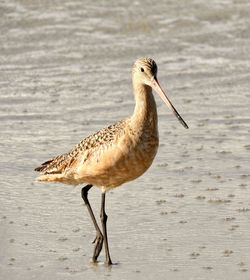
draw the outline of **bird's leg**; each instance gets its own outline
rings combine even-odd
[[[82,188],[82,199],[84,200],[85,204],[87,207],[91,218],[93,223],[96,230],[96,236],[93,242],[94,244],[95,242],[95,246],[92,259],[93,262],[97,262],[97,259],[102,249],[103,243],[103,236],[95,218],[94,214],[89,202],[88,197],[88,193],[89,189],[94,185],[88,185]]]
[[[106,259],[105,263],[108,265],[111,265],[112,263],[110,256],[108,244],[107,231],[106,222],[108,217],[105,212],[105,192],[103,192],[102,195],[101,209],[100,216],[104,238],[104,243],[105,249]]]

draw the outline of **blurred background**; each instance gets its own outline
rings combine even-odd
[[[0,221],[0,279],[216,279],[249,279],[250,267],[250,235],[249,169],[250,151],[250,75],[249,71],[250,35],[250,2],[246,0],[135,1],[63,1],[1,0],[0,5]],[[92,254],[95,232],[80,195],[81,186],[75,187],[59,184],[36,183],[34,169],[42,162],[56,155],[67,152],[78,142],[93,132],[132,114],[134,103],[131,81],[131,69],[135,59],[143,56],[152,57],[158,64],[158,80],[172,102],[189,126],[189,131],[183,128],[158,96],[155,97],[158,106],[160,145],[158,154],[151,168],[140,178],[108,193],[107,200],[108,228],[112,261],[118,264],[109,269],[103,265],[104,253],[100,257],[100,263],[96,266],[89,265],[89,260]],[[89,197],[98,218],[101,192],[97,188],[90,191]]]

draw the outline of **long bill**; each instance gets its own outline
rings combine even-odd
[[[177,111],[168,98],[161,88],[156,78],[154,78],[151,83],[151,87],[157,92],[162,99],[167,105],[174,114],[179,121],[184,127],[184,128],[188,129],[188,125],[186,123]]]

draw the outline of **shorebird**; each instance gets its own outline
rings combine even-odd
[[[156,104],[152,92],[152,88],[158,93],[184,127],[188,129],[188,126],[176,110],[166,95],[161,88],[157,80],[157,66],[154,60],[147,58],[139,58],[134,64],[132,71],[132,78],[135,101],[135,106],[133,115],[127,118],[105,128],[87,137],[76,145],[70,152],[53,158],[43,163],[34,170],[44,174],[36,179],[39,181],[59,182],[72,185],[76,185],[86,183],[87,185],[83,187],[81,193],[90,215],[96,231],[96,236],[93,242],[95,245],[92,258],[92,262],[96,262],[104,244],[105,250],[106,264],[111,265],[112,263],[109,251],[106,225],[107,221],[107,216],[105,210],[105,196],[107,191],[111,189],[119,186],[126,182],[133,180],[140,176],[150,167],[157,152],[159,140],[158,136],[157,113]],[[88,191],[92,186],[96,186],[100,188],[102,192],[100,217],[102,228],[102,232],[99,227],[88,199]]]

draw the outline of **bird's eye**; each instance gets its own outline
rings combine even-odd
[[[141,72],[144,72],[144,68],[141,67]]]

